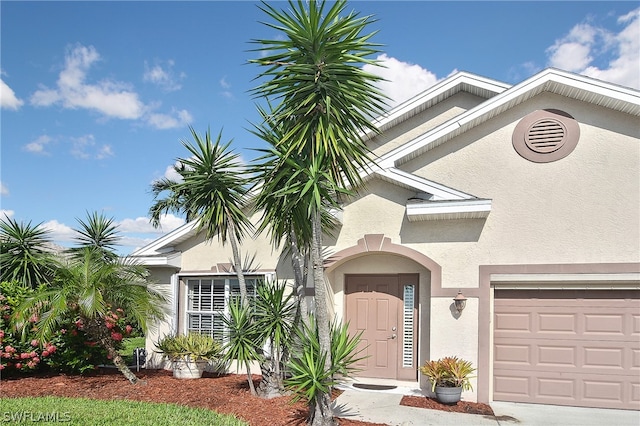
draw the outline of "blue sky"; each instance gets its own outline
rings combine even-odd
[[[258,55],[250,51],[253,39],[279,37],[277,33],[259,22],[269,20],[253,1],[138,2],[20,2],[0,1],[1,34],[0,81],[1,131],[0,214],[47,227],[58,244],[72,245],[72,228],[89,212],[100,211],[117,222],[124,238],[120,251],[126,254],[184,223],[184,219],[169,214],[158,231],[149,225],[147,213],[152,201],[150,183],[166,174],[176,158],[187,155],[180,141],[189,139],[189,124],[202,134],[208,129],[233,142],[232,147],[248,162],[256,156],[254,149],[264,145],[247,131],[258,119],[253,98],[248,94],[260,69],[246,62]],[[368,28],[379,31],[374,40],[383,45],[381,59],[387,67],[377,71],[390,81],[381,88],[398,103],[460,70],[514,84],[549,66],[640,89],[640,10],[638,1],[543,2],[349,1],[347,8],[378,19]],[[286,2],[270,2],[280,9],[288,7]]]

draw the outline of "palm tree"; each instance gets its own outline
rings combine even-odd
[[[78,317],[86,334],[104,348],[114,364],[131,383],[136,384],[138,379],[129,369],[117,350],[118,336],[114,336],[108,326],[107,316],[112,309],[120,308],[135,319],[145,333],[148,329],[150,324],[166,315],[166,296],[150,286],[147,269],[127,259],[116,259],[106,262],[99,252],[89,247],[84,247],[68,258],[65,263],[59,268],[53,281],[25,300],[16,310],[16,326],[20,329],[27,325],[30,317],[34,314],[39,319],[36,324],[38,329],[37,335],[39,340],[46,342],[70,315]]]
[[[383,111],[385,98],[373,85],[380,77],[364,72],[361,65],[378,63],[370,57],[378,52],[378,46],[370,41],[373,34],[363,35],[364,28],[373,21],[371,17],[360,17],[354,12],[342,17],[347,1],[339,0],[326,7],[325,1],[289,2],[290,11],[279,11],[264,2],[260,8],[276,22],[266,25],[285,34],[282,39],[254,40],[260,46],[255,50],[264,54],[262,58],[250,61],[266,68],[257,77],[267,80],[253,90],[254,96],[280,102],[272,112],[273,128],[284,127],[277,151],[287,161],[292,159],[301,166],[295,177],[285,182],[293,188],[301,189],[300,196],[307,209],[306,214],[312,225],[312,239],[311,252],[315,291],[315,310],[319,331],[320,349],[325,361],[325,369],[330,370],[330,336],[326,289],[322,253],[322,212],[329,206],[337,206],[336,195],[348,188],[355,188],[362,183],[361,172],[370,160],[370,151],[359,135],[366,131],[377,131],[369,119]],[[313,401],[309,419],[312,424],[324,425],[333,423],[328,392]]]
[[[87,220],[76,219],[81,227],[74,229],[77,235],[75,239],[78,247],[69,249],[71,253],[81,253],[86,248],[90,248],[99,252],[107,260],[114,260],[117,256],[115,253],[115,248],[121,238],[118,232],[117,225],[114,223],[112,218],[108,218],[101,213],[94,212],[92,213],[87,213]]]
[[[172,212],[185,213],[188,221],[196,220],[198,232],[204,230],[207,239],[212,239],[216,234],[223,244],[229,239],[232,248],[233,264],[239,283],[242,303],[247,303],[247,291],[242,266],[239,244],[246,232],[251,227],[250,222],[243,209],[249,181],[245,176],[243,167],[238,160],[239,156],[228,150],[231,142],[221,143],[222,132],[213,142],[209,129],[206,133],[204,139],[198,135],[194,129],[189,127],[195,144],[182,140],[183,145],[189,152],[192,157],[178,159],[174,168],[181,180],[173,180],[165,178],[156,181],[151,185],[154,196],[154,203],[149,211],[152,223],[156,227],[160,225],[160,218],[163,213]],[[166,193],[165,198],[159,197]]]
[[[31,222],[23,223],[7,217],[6,220],[0,220],[0,281],[16,281],[27,287],[37,288],[41,284],[49,282],[54,274],[56,266],[56,260],[51,250],[50,232],[44,228],[40,224],[33,226]]]

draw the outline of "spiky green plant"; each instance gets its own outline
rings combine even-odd
[[[470,379],[473,378],[472,373],[476,370],[472,366],[472,362],[457,358],[456,356],[450,356],[436,360],[426,361],[423,365],[419,367],[419,371],[429,379],[432,385],[432,392],[437,387],[461,387],[465,390],[472,390]]]
[[[261,345],[262,339],[261,332],[256,326],[253,315],[253,307],[243,303],[240,298],[234,297],[229,301],[229,317],[222,317],[228,333],[228,339],[224,346],[224,358],[225,362],[230,362],[235,360],[240,364],[245,366],[247,375],[248,383],[252,394],[257,396],[257,393],[252,378],[250,365],[252,361],[258,361],[262,358],[258,350]]]
[[[178,335],[167,335],[158,340],[155,345],[159,353],[173,361],[180,359],[191,361],[196,361],[200,360],[213,361],[217,360],[221,356],[222,350],[222,345],[212,337],[204,334],[191,332],[193,333]]]

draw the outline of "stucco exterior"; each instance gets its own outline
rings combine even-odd
[[[424,380],[417,373],[418,364],[452,354],[470,360],[478,369],[472,391],[464,393],[466,399],[490,402],[493,397],[493,309],[495,288],[600,289],[625,289],[631,291],[632,307],[640,291],[640,92],[549,68],[519,85],[510,86],[466,73],[458,74],[402,105],[379,120],[382,133],[366,141],[379,160],[365,177],[365,185],[343,205],[341,226],[323,240],[329,254],[324,270],[332,293],[331,301],[337,319],[347,318],[346,283],[351,275],[412,274],[418,275],[416,357],[414,381]],[[133,253],[147,261],[160,283],[176,297],[181,274],[216,271],[231,258],[230,248],[185,231],[171,238]],[[515,128],[524,117],[541,110],[560,110],[577,122],[580,136],[574,150],[557,161],[533,162],[517,153],[512,142]],[[254,255],[261,271],[273,272],[285,280],[292,276],[288,260],[262,236],[243,242],[243,254]],[[640,409],[638,393],[628,388],[620,408]],[[458,314],[452,300],[460,290],[467,298],[465,310]],[[178,302],[172,316],[160,330],[165,332],[180,323]],[[163,256],[162,250],[180,255],[174,263],[151,260]],[[410,216],[409,207],[424,209],[422,216]]]

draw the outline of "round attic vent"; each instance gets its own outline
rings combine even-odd
[[[525,116],[517,125],[512,140],[515,150],[525,159],[535,162],[551,162],[563,158],[573,151],[579,139],[579,126],[575,119],[565,112],[554,110],[539,110]]]

